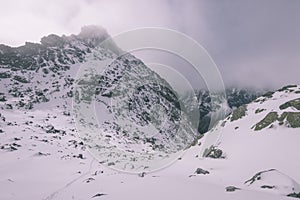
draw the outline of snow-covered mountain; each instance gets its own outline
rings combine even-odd
[[[195,92],[198,102],[198,106],[200,117],[200,121],[198,127],[198,133],[206,133],[210,129],[211,115],[213,112],[217,112],[221,105],[225,105],[223,107],[225,113],[229,114],[232,110],[243,105],[250,103],[265,92],[264,90],[259,91],[252,89],[241,89],[232,87],[226,89],[226,99],[218,99],[218,97],[215,97],[214,104],[216,105],[212,105],[212,99],[211,95],[208,90],[202,89]],[[193,105],[194,94],[187,94],[182,100],[186,106]],[[216,122],[212,122],[211,126]],[[192,106],[191,110],[195,109]]]
[[[104,47],[98,45],[109,35],[100,27],[85,27],[79,35],[61,36],[51,35],[42,39],[41,44],[27,43],[24,47],[13,48],[0,45],[0,159],[0,199],[129,199],[196,199],[200,198],[211,199],[246,199],[279,200],[300,196],[300,161],[298,151],[300,111],[300,86],[287,86],[275,92],[270,92],[256,99],[258,93],[233,89],[227,90],[228,100],[219,99],[221,105],[210,105],[211,100],[206,91],[199,92],[199,108],[194,106],[189,99],[177,99],[176,94],[165,80],[145,66],[142,61],[129,54],[117,58],[120,49],[114,44]],[[95,96],[95,100],[98,105],[102,135],[106,144],[115,144],[120,141],[124,150],[136,150],[141,146],[150,153],[154,151],[167,154],[169,150],[185,149],[183,155],[169,167],[150,173],[144,173],[145,169],[131,170],[140,174],[128,174],[113,170],[114,166],[119,169],[126,164],[117,157],[112,163],[112,157],[108,161],[96,159],[92,156],[90,138],[78,136],[77,127],[71,109],[72,99],[87,106],[92,102],[90,93]],[[198,138],[199,134],[190,127],[188,113],[199,109],[202,118],[221,108],[233,112],[217,124],[191,147],[180,146]],[[100,74],[88,74],[82,78],[75,79],[76,73],[82,65],[92,66],[107,59],[116,59]],[[152,126],[163,136],[161,141],[168,146],[159,145],[153,136],[139,135],[135,128],[146,127]],[[220,136],[214,144],[207,143],[206,138],[214,134]],[[123,130],[118,126],[126,119],[132,126],[122,126]],[[173,132],[179,131],[182,135],[169,139]],[[95,83],[95,91],[90,89],[91,83]],[[178,122],[186,124],[179,129]],[[141,156],[131,157],[134,161]],[[85,124],[93,128],[95,124]],[[114,103],[109,105],[108,99]]]
[[[202,158],[200,153],[205,143],[205,137],[199,140],[198,144],[188,149],[180,159],[168,168],[149,174],[140,173],[140,176],[121,173],[105,167],[96,160],[87,150],[86,144],[77,138],[74,122],[70,116],[64,115],[59,108],[23,111],[19,110],[1,110],[1,130],[0,173],[1,199],[120,199],[151,199],[155,198],[166,199],[196,199],[200,196],[211,199],[248,199],[277,200],[288,199],[287,195],[294,197],[299,197],[299,156],[298,152],[299,130],[299,121],[295,118],[299,113],[300,86],[296,87],[287,87],[274,93],[269,93],[249,104],[237,109],[223,121],[214,127],[208,134],[222,133],[220,139],[206,151],[206,157]],[[270,113],[277,113],[276,117],[269,120]]]
[[[103,28],[91,26],[83,28],[81,33],[77,35],[65,36],[60,37],[56,35],[50,35],[41,39],[41,43],[27,43],[23,46],[14,48],[0,44],[0,67],[1,89],[3,100],[8,99],[9,101],[5,103],[7,107],[31,109],[35,107],[39,108],[44,107],[64,107],[70,105],[68,102],[73,95],[72,88],[75,74],[80,64],[89,60],[102,60],[113,55],[112,50],[102,48],[97,45],[109,36]],[[37,105],[43,102],[50,102],[49,104]]]
[[[79,131],[81,139],[86,142],[91,149],[95,149],[95,154],[105,155],[102,162],[108,165],[115,165],[125,170],[128,166],[132,169],[142,168],[149,168],[146,162],[140,166],[128,165],[127,160],[142,158],[139,152],[131,151],[135,149],[141,149],[146,161],[150,157],[167,157],[171,153],[184,150],[188,145],[200,136],[189,124],[187,113],[183,112],[176,93],[166,81],[148,67],[140,60],[128,53],[124,52],[115,45],[113,41],[102,43],[110,37],[102,28],[95,26],[89,26],[83,28],[79,35],[63,36],[50,35],[41,39],[41,44],[26,43],[23,47],[12,48],[4,45],[0,46],[0,72],[2,109],[36,110],[52,109],[57,108],[66,115],[70,115],[73,100],[74,115],[79,127],[85,127]],[[90,107],[97,109],[98,119],[88,123],[80,123],[87,118],[79,107]],[[128,152],[124,162],[114,158],[120,156],[123,152]],[[86,124],[91,125],[89,129],[96,128],[86,133]],[[103,69],[99,69],[104,62],[108,62]],[[95,135],[91,136],[95,131],[99,129]],[[94,73],[95,69],[101,72]],[[87,66],[89,71],[84,71]],[[112,157],[108,162],[107,157]],[[100,131],[98,126],[102,127]]]

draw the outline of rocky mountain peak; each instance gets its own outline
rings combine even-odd
[[[109,37],[109,35],[106,30],[103,27],[99,26],[91,25],[89,26],[85,26],[81,28],[81,31],[76,37],[81,40],[89,46],[93,47],[97,46],[103,41]]]
[[[54,34],[51,34],[47,36],[42,38],[41,40],[41,44],[47,47],[63,46],[63,44],[67,41],[61,37]]]

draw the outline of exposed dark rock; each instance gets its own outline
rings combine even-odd
[[[108,195],[103,193],[102,193],[98,193],[91,197],[92,198],[100,197],[106,195]]]
[[[203,157],[208,157],[218,159],[218,158],[222,158],[223,152],[222,150],[217,148],[213,146],[208,147],[210,148],[205,149],[204,154],[203,152]]]
[[[230,186],[226,187],[226,192],[233,192],[237,190],[241,190],[241,189],[234,186]]]
[[[137,175],[140,177],[145,177],[146,173],[144,172],[140,173]]]
[[[277,91],[281,92],[287,90],[291,88],[297,87],[297,85],[288,85],[286,86],[285,86]]]
[[[255,114],[261,113],[262,112],[266,110],[267,109],[261,109],[259,108],[255,110]]]
[[[276,92],[270,92],[272,91],[268,92],[262,95],[263,97],[272,98],[274,93]]]
[[[290,194],[286,195],[289,197],[300,198],[300,193],[292,193]]]
[[[57,129],[52,125],[48,125],[45,127],[46,133],[58,133],[64,135],[66,134],[66,131]]]
[[[210,172],[201,168],[197,168],[195,172],[195,174],[201,174],[205,175],[210,173]]]
[[[274,186],[264,185],[260,187],[263,189],[274,189],[276,187]]]
[[[25,78],[26,77],[16,75],[12,78],[15,80],[21,83],[30,83],[30,81]]]
[[[282,125],[284,120],[286,119],[286,120],[292,129],[293,128],[300,128],[300,112],[284,112],[278,119],[280,125]]]
[[[233,111],[231,119],[231,121],[234,121],[240,119],[245,116],[246,116],[247,106],[248,105],[244,105],[242,106],[241,106]]]
[[[298,98],[293,100],[292,100],[285,103],[279,106],[281,107],[278,107],[282,110],[286,109],[290,107],[297,108],[295,109],[300,110],[300,98]]]
[[[1,146],[0,145],[0,149],[2,149],[8,151],[15,151],[19,149],[14,145],[10,144],[6,144]]]
[[[80,159],[85,159],[83,155],[84,154],[77,154],[79,155],[75,156],[76,155],[72,156]]]
[[[298,113],[294,112],[294,113],[291,112],[287,114],[287,121],[290,125],[292,128],[299,128],[300,126],[300,112],[296,112]]]
[[[0,94],[0,102],[4,102],[7,101],[6,96],[2,94]]]
[[[11,74],[8,72],[0,72],[0,78],[3,79],[7,78],[11,78]]]
[[[70,112],[66,111],[65,111],[62,113],[66,116],[70,116],[71,115]]]
[[[48,156],[52,154],[48,153],[45,153],[39,152],[34,155],[39,156]]]
[[[278,116],[278,113],[276,112],[271,112],[267,114],[266,117],[255,125],[255,129],[254,129],[255,131],[262,130],[262,129],[267,127],[277,120]]]
[[[84,182],[89,183],[95,180],[96,179],[89,177],[91,178],[89,178],[85,180],[84,181]]]
[[[13,106],[10,104],[6,104],[5,103],[6,109],[13,109]]]

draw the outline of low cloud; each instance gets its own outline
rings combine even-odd
[[[219,67],[227,86],[232,85],[245,87],[272,88],[277,88],[290,83],[300,84],[299,74],[300,70],[300,59],[299,55],[300,49],[300,0],[264,0],[241,1],[231,0],[227,1],[209,0],[193,0],[189,1],[171,0],[155,0],[151,1],[141,0],[66,0],[62,1],[58,0],[47,1],[35,0],[11,0],[1,2],[0,13],[0,43],[15,46],[23,45],[25,41],[39,42],[41,37],[53,33],[60,35],[78,33],[81,27],[88,24],[94,24],[104,26],[111,35],[134,28],[149,26],[161,27],[174,29],[190,35],[206,48]]]

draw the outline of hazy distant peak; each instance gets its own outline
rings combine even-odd
[[[96,38],[104,38],[108,37],[108,32],[107,34],[106,28],[105,30],[102,26],[94,25],[87,25],[89,26],[84,26],[81,28],[81,32],[78,34],[78,38],[79,37],[83,39],[87,38],[91,39],[92,38],[98,39]]]
[[[73,34],[69,36],[64,35],[60,36],[54,34],[50,34],[47,36],[42,37],[40,43],[36,43],[26,42],[25,45],[17,47],[12,47],[0,44],[0,54],[19,53],[24,54],[36,54],[42,49],[49,48],[47,47],[54,48],[63,48],[67,45],[76,46],[80,46],[86,48],[92,48],[101,47],[117,54],[123,51],[115,44],[113,40],[107,40],[107,42],[103,43],[106,39],[110,38],[110,36],[104,28],[100,26],[96,25],[90,25],[88,26],[83,26],[79,34]]]
[[[103,27],[94,25],[88,25],[90,26],[85,26],[81,28],[81,32],[77,35],[77,39],[78,38],[82,40],[86,43],[92,46],[96,46],[100,44],[102,42],[109,37],[109,35],[105,29]]]
[[[45,46],[53,47],[58,46],[62,46],[65,42],[65,40],[61,37],[57,35],[53,34],[49,34],[51,35],[46,36],[41,39],[41,44]]]
[[[57,47],[62,46],[68,41],[76,39],[83,41],[83,42],[92,47],[98,46],[104,40],[109,37],[109,35],[105,29],[103,27],[95,25],[88,25],[90,26],[85,26],[81,28],[81,32],[77,35],[65,36],[60,37],[60,36],[53,34],[46,36],[41,39],[41,44],[45,46],[52,47]]]

